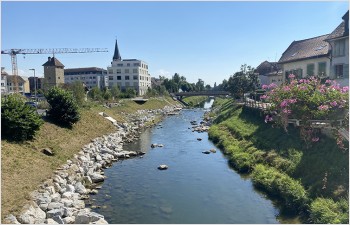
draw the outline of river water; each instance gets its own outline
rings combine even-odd
[[[214,223],[242,223],[281,223],[276,219],[279,211],[272,202],[263,195],[255,190],[250,179],[246,179],[238,174],[229,166],[227,158],[208,139],[208,134],[192,132],[190,121],[200,122],[206,109],[192,109],[190,110],[182,110],[179,115],[169,116],[156,126],[145,130],[140,136],[139,140],[124,146],[126,150],[134,150],[147,152],[143,156],[115,162],[113,166],[104,172],[107,177],[97,195],[91,196],[92,205],[99,206],[94,211],[103,215],[109,223],[143,223],[154,224],[195,223],[199,224]],[[217,153],[203,154],[202,152],[213,148],[217,149]],[[161,164],[165,164],[169,167],[166,171],[156,169]],[[162,148],[150,148],[152,143],[164,144]],[[206,103],[205,108],[210,107],[211,103]],[[196,139],[202,137],[202,142]]]

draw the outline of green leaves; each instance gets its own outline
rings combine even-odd
[[[55,122],[60,125],[66,126],[70,126],[80,120],[80,114],[78,110],[78,106],[73,96],[70,92],[64,90],[56,87],[54,87],[47,92],[45,96],[47,99],[47,101],[50,105],[50,109],[47,113],[48,116]]]
[[[8,140],[21,141],[33,139],[36,133],[40,128],[43,123],[43,121],[37,113],[35,108],[29,105],[24,104],[24,101],[21,96],[15,95],[10,95],[5,98],[2,98],[1,113],[1,123],[2,137],[8,139]]]

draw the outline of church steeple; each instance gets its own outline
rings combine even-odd
[[[119,51],[117,41],[117,40],[116,38],[115,49],[113,59],[113,61],[121,61],[121,57]]]

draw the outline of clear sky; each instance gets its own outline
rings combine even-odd
[[[282,54],[293,41],[305,39],[331,33],[342,21],[341,17],[345,14],[349,7],[348,1],[306,2],[284,2],[280,1],[258,2],[11,2],[1,1],[1,50],[16,48],[30,49],[43,48],[108,48],[108,53],[64,54],[55,55],[67,68],[86,67],[96,67],[107,68],[110,64],[113,56],[115,40],[117,36],[120,53],[123,59],[137,58],[148,63],[150,76],[155,77],[162,75],[170,78],[176,72],[186,77],[189,82],[197,82],[199,77],[212,86],[215,82],[219,84],[235,72],[239,71],[240,65],[245,63],[256,68],[262,61],[278,61]],[[50,55],[38,54],[36,55],[17,55],[19,75],[32,76],[33,72],[29,68],[36,68],[36,76],[43,76],[43,65]],[[1,55],[1,66],[11,74],[11,61],[9,55]]]

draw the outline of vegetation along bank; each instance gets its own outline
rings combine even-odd
[[[209,138],[228,155],[232,166],[241,173],[249,174],[255,186],[281,202],[285,210],[300,215],[300,220],[305,223],[349,223],[348,215],[349,163],[348,150],[340,149],[335,139],[321,134],[319,141],[314,143],[310,146],[306,146],[304,141],[300,137],[298,129],[293,127],[288,127],[288,133],[283,129],[264,122],[264,116],[256,109],[248,108],[237,103],[231,99],[222,99],[216,98],[211,115],[217,115],[209,131]]]
[[[72,160],[76,154],[80,152],[83,146],[91,142],[94,138],[109,134],[116,132],[116,124],[130,131],[142,127],[149,126],[160,120],[164,110],[179,107],[178,103],[169,97],[160,97],[156,98],[150,98],[145,104],[138,104],[130,99],[122,99],[115,103],[104,106],[97,102],[92,102],[84,103],[79,108],[79,120],[69,125],[62,125],[44,116],[43,123],[33,139],[21,141],[6,139],[2,139],[1,150],[2,148],[2,206],[2,222],[7,215],[12,214],[16,216],[20,214],[23,206],[30,202],[31,198],[30,194],[46,181],[53,176],[55,171],[69,160]],[[103,112],[117,121],[114,125],[98,113]],[[49,156],[42,153],[42,149],[49,149],[53,155]],[[123,141],[130,141],[129,135]],[[138,131],[134,133],[134,137],[137,136]]]

